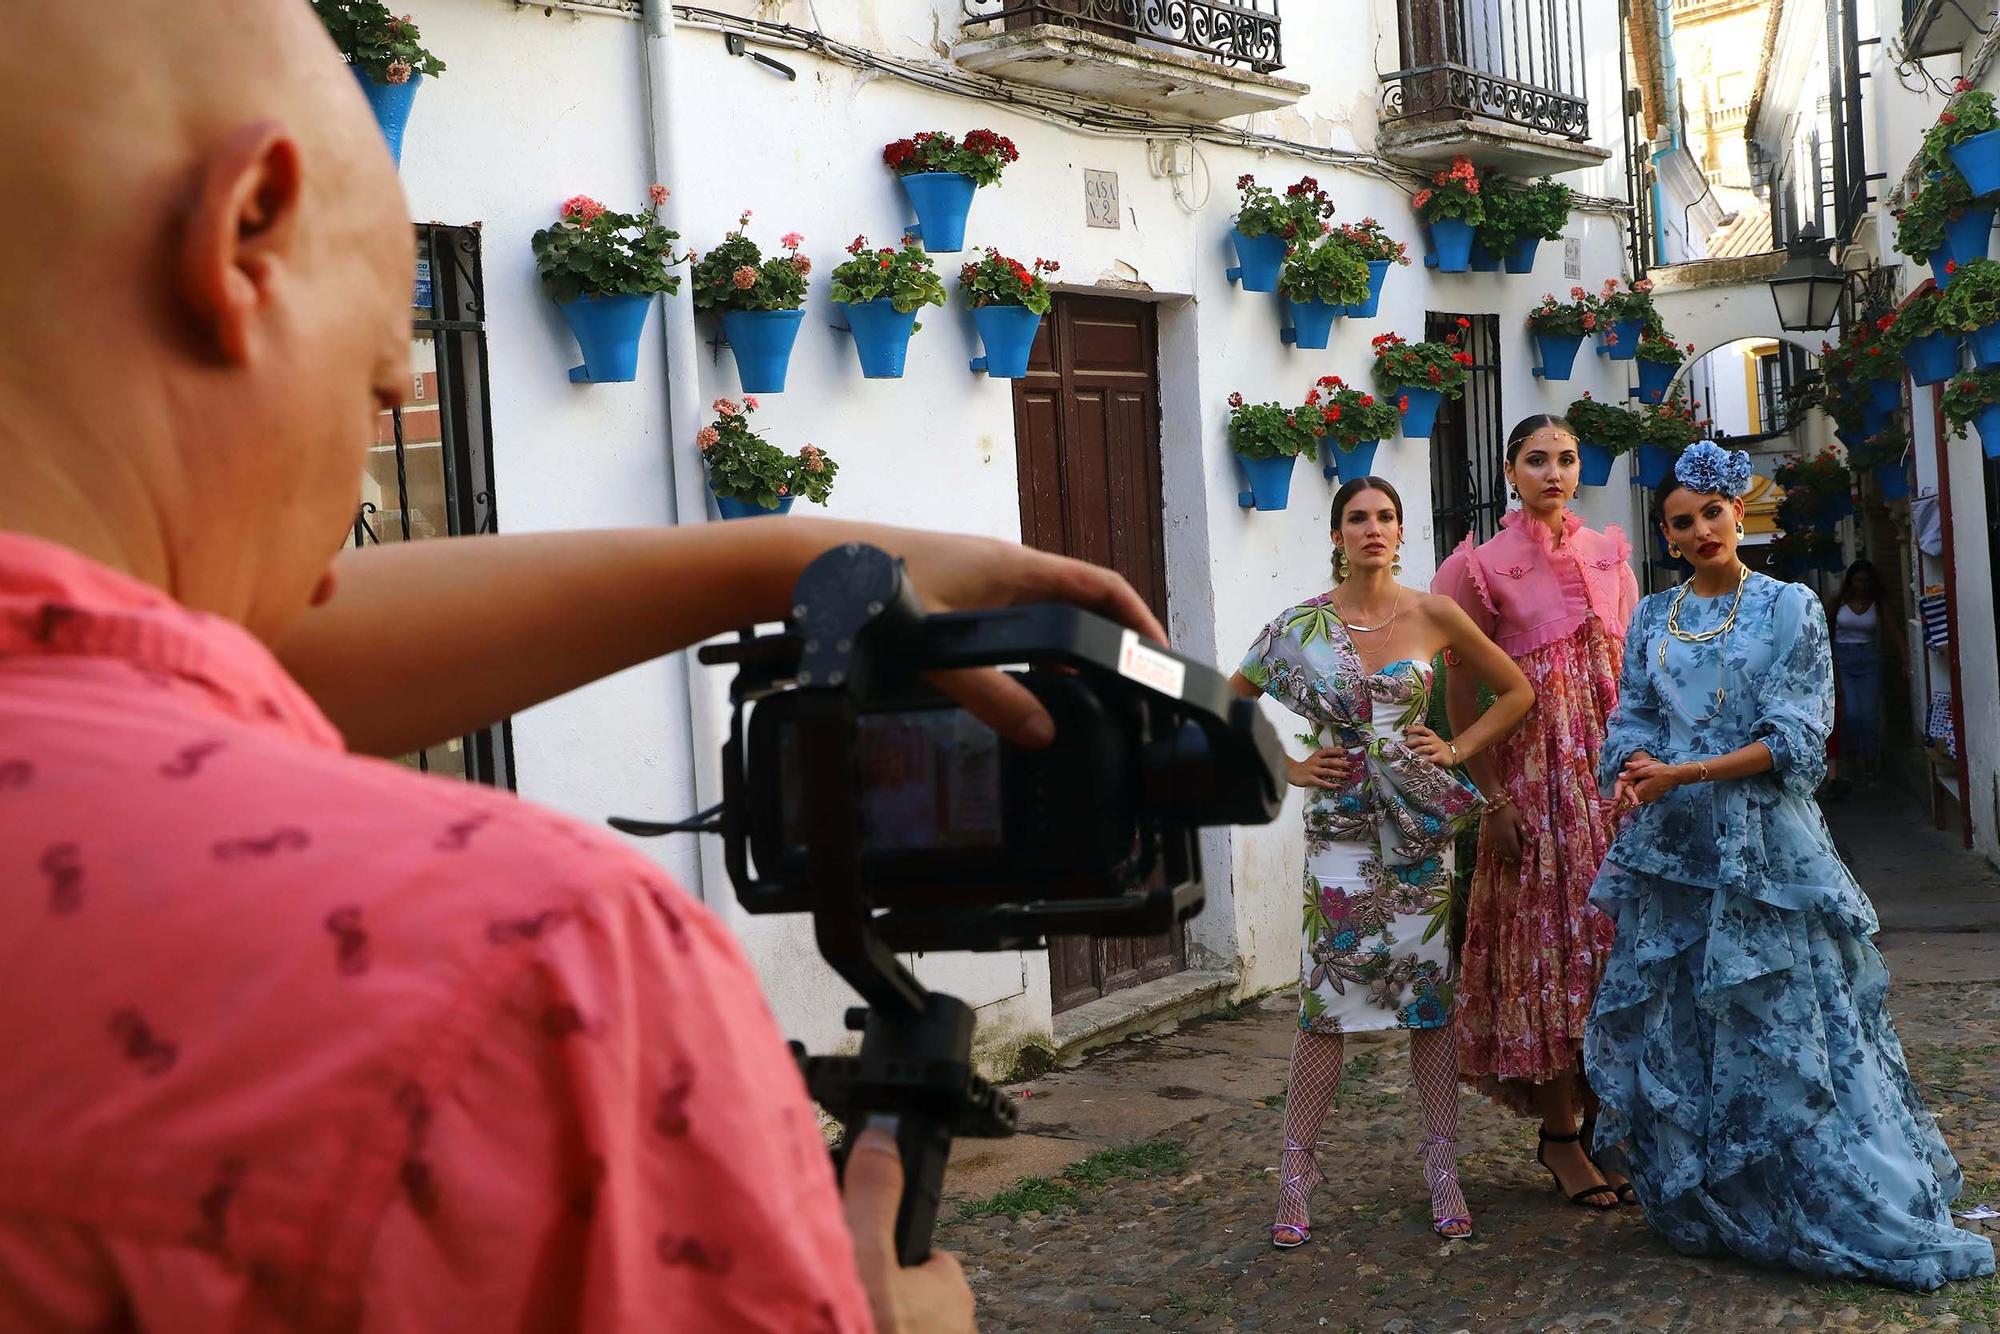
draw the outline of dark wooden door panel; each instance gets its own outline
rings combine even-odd
[[[1160,458],[1156,328],[1152,308],[1142,303],[1061,295],[1039,332],[1027,378],[1015,383],[1015,411],[1023,542],[1100,565],[1124,575],[1164,623],[1167,609]],[[1058,1013],[1114,990],[1168,975],[1186,966],[1183,931],[1177,929],[1157,936],[1122,938],[1065,937],[1050,941],[1052,1008]]]

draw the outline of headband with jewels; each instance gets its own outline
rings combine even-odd
[[[1748,488],[1753,473],[1748,452],[1727,450],[1710,441],[1699,441],[1685,449],[1674,465],[1675,478],[1681,485],[1694,492],[1732,497],[1741,496]]]

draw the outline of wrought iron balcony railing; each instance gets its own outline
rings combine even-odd
[[[1041,25],[1056,25],[1241,66],[1263,75],[1283,68],[1279,0],[962,0],[965,31],[982,35]]]
[[[1584,0],[1397,0],[1401,68],[1383,75],[1383,122],[1410,120],[1438,121],[1482,117],[1581,141],[1589,137],[1589,122],[1582,49]]]

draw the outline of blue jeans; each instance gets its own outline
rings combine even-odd
[[[1871,640],[1861,643],[1837,643],[1834,650],[1839,689],[1838,750],[1840,759],[1877,763],[1880,757],[1882,664],[1880,640]]]

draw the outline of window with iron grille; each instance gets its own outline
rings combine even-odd
[[[1484,118],[1583,141],[1591,130],[1585,82],[1584,0],[1396,0],[1400,68],[1382,75],[1382,121]]]
[[[354,520],[355,547],[491,532],[496,528],[479,229],[426,224],[417,227],[418,264],[414,283],[409,394],[403,406],[379,414],[362,483],[362,500]],[[504,787],[513,787],[511,729],[506,722],[402,758],[411,767]],[[421,635],[427,627],[412,624],[406,632]]]
[[[962,0],[964,30],[980,34],[1046,25],[1061,26],[1224,63],[1241,65],[1257,73],[1271,73],[1283,68],[1279,0]]]
[[[1473,357],[1462,397],[1442,402],[1431,446],[1435,555],[1440,563],[1468,534],[1482,540],[1494,535],[1509,500],[1504,471],[1506,427],[1501,418],[1498,316],[1427,312],[1425,338],[1439,342],[1458,336]],[[1458,320],[1469,320],[1469,327],[1461,331]]]

